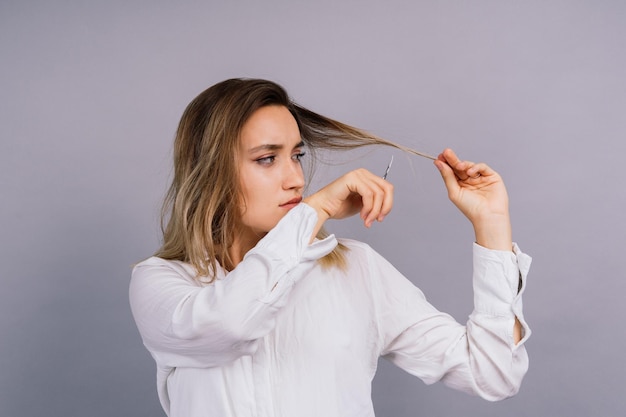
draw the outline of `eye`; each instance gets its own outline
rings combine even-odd
[[[271,156],[266,156],[256,159],[255,162],[261,165],[265,166],[269,166],[273,164],[275,160],[276,156],[274,155],[269,155]]]
[[[292,159],[294,159],[296,161],[301,162],[302,158],[307,154],[304,152],[299,152],[301,153],[297,153],[293,155],[292,154]]]

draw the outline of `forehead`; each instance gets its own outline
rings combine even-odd
[[[295,145],[301,141],[299,129],[296,120],[286,107],[277,105],[271,105],[262,107],[256,110],[243,126],[240,136],[240,144],[245,149],[251,148],[261,145],[280,145],[285,146],[293,143]]]

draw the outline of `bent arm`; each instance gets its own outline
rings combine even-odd
[[[383,281],[387,288],[386,303],[381,306],[384,328],[390,332],[385,333],[382,355],[401,368],[418,377],[428,384],[440,381],[453,388],[480,396],[493,402],[517,394],[528,367],[528,358],[523,344],[530,335],[530,330],[524,320],[521,298],[531,260],[514,245],[515,252],[495,251],[474,245],[474,310],[465,326],[461,325],[448,315],[438,311],[428,303],[421,292],[396,272],[385,267]],[[513,329],[516,319],[520,324],[521,340],[516,341]],[[521,278],[522,288],[518,293],[518,283]]]
[[[256,351],[258,339],[264,336],[273,329],[277,315],[286,303],[292,288],[304,273],[316,260],[330,252],[336,244],[334,236],[309,245],[310,236],[317,221],[316,212],[311,208],[302,204],[293,209],[250,251],[233,271],[209,284],[201,284],[188,264],[153,258],[138,265],[133,271],[129,292],[132,311],[144,343],[157,362],[166,366],[214,367],[231,362],[243,355],[250,355]]]
[[[470,221],[474,229],[476,243],[485,248],[504,251],[511,251],[513,244],[507,192],[504,183],[498,173],[485,164],[460,160],[451,149],[445,149],[438,157],[435,163],[441,174],[448,192],[449,198]],[[513,331],[516,343],[522,339],[522,326],[517,318],[513,324]]]

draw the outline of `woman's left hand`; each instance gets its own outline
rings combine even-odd
[[[492,169],[486,164],[460,160],[451,149],[445,149],[438,157],[435,163],[441,174],[447,189],[449,198],[470,221],[474,227],[477,243],[490,249],[511,250],[512,246],[511,231],[507,192],[503,181],[497,172]]]

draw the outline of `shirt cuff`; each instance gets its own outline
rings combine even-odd
[[[473,275],[474,297],[474,306],[476,312],[498,317],[510,317],[514,315],[522,319],[522,302],[521,297],[526,285],[526,279],[532,258],[521,251],[517,244],[513,244],[513,251],[507,251],[491,250],[474,243],[473,255],[474,270]]]

